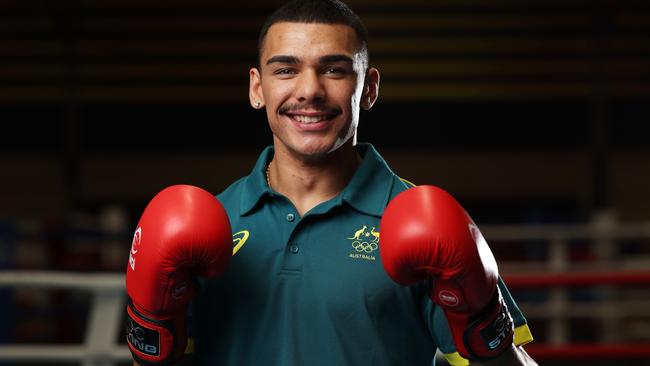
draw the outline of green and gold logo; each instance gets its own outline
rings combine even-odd
[[[349,253],[348,257],[355,259],[371,260],[372,261],[376,260],[374,253],[378,248],[380,236],[380,232],[376,231],[374,226],[369,229],[367,225],[362,225],[364,226],[354,231],[353,236],[346,238],[350,240],[353,251]]]

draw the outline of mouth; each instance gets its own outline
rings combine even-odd
[[[334,106],[299,104],[295,104],[293,105],[285,105],[280,108],[279,113],[288,119],[297,130],[305,132],[324,132],[330,129],[336,119],[343,111],[339,108]]]
[[[286,117],[287,116],[294,121],[303,124],[314,124],[328,121],[334,118],[337,114],[312,114],[290,113],[286,113]]]

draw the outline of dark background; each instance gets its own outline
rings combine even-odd
[[[280,3],[276,1],[227,2],[203,0],[168,2],[150,0],[0,1],[0,268],[57,269],[80,271],[123,271],[134,225],[149,199],[166,186],[181,183],[196,184],[216,193],[250,171],[258,154],[272,139],[263,113],[248,105],[248,69],[256,63],[256,38],[263,19]],[[457,196],[478,223],[582,223],[603,212],[611,212],[618,221],[631,222],[650,220],[650,7],[646,1],[566,0],[525,1],[513,0],[360,0],[348,2],[369,27],[371,63],[382,75],[378,104],[360,117],[359,141],[372,142],[399,175],[417,184],[437,184]],[[35,320],[32,330],[26,320],[20,333],[0,332],[0,337],[29,341],[50,340],[79,341],[84,319],[64,318],[66,326],[45,325],[27,309],[23,317]],[[121,229],[112,233],[113,257],[96,252],[107,242],[102,222],[109,210],[122,218]],[[575,340],[593,339],[593,326],[577,324]],[[59,316],[69,310],[50,309],[40,317]],[[88,302],[68,301],[82,313]],[[46,302],[65,303],[56,293]],[[29,298],[20,307],[35,306]]]
[[[623,219],[650,218],[650,145],[648,141],[650,74],[650,13],[645,1],[359,1],[350,2],[369,27],[371,61],[382,73],[379,103],[362,117],[358,140],[372,142],[400,175],[417,183],[439,184],[459,197],[483,221],[526,221],[531,210],[546,220],[586,219],[597,209],[613,207]],[[224,2],[197,0],[170,3],[153,1],[4,1],[0,1],[0,161],[4,167],[0,184],[0,217],[29,219],[99,208],[111,204],[125,205],[136,215],[151,196],[167,185],[184,182],[200,185],[216,193],[249,171],[256,154],[272,140],[262,112],[250,109],[247,98],[248,70],[256,62],[255,45],[260,23],[278,2]]]

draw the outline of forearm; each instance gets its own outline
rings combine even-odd
[[[472,365],[485,366],[507,365],[508,366],[536,366],[537,364],[528,354],[522,346],[515,346],[514,344],[509,348],[502,354],[498,357],[492,360],[488,361],[478,361],[469,363]]]
[[[194,365],[193,356],[190,354],[186,354],[182,359],[175,364],[173,365],[176,366],[190,366]],[[135,361],[134,361],[132,365],[133,366],[142,366]]]

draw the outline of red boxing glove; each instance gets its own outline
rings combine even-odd
[[[196,289],[191,275],[214,277],[224,272],[232,255],[232,240],[230,224],[225,210],[219,201],[210,193],[200,188],[187,185],[177,185],[166,188],[156,195],[144,210],[134,235],[126,275],[126,284],[129,301],[127,308],[127,342],[134,358],[139,364],[168,365],[178,360],[183,356],[187,343],[187,306]]]
[[[430,296],[445,312],[458,352],[464,357],[470,359],[488,359],[498,356],[511,345],[514,332],[512,319],[497,286],[498,274],[497,264],[491,251],[476,225],[459,203],[445,191],[433,186],[418,186],[398,194],[388,205],[381,220],[381,232],[380,253],[385,270],[392,279],[402,285],[411,285],[419,281],[431,279],[432,285]]]

